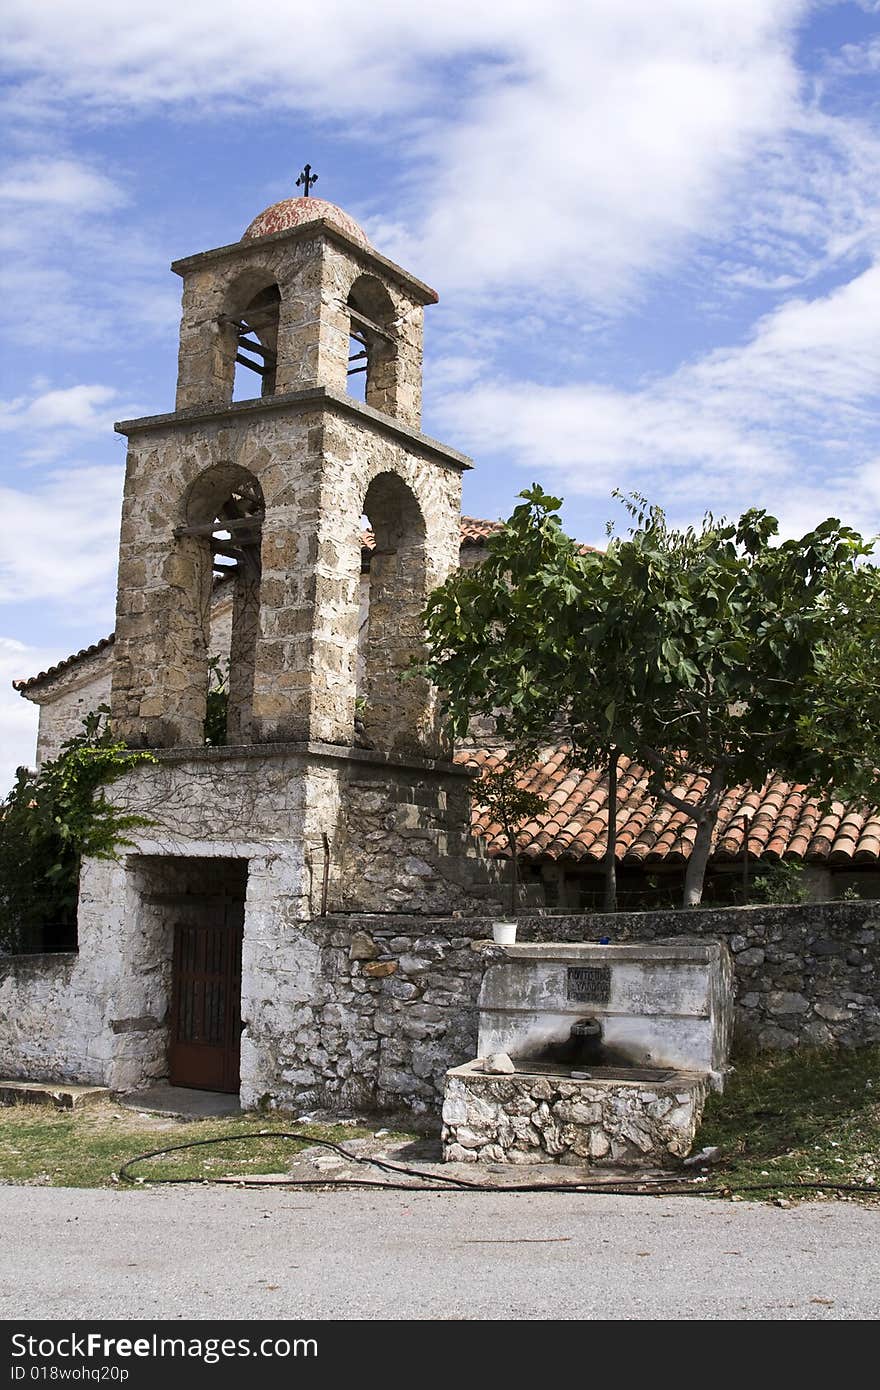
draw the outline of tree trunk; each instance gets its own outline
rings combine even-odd
[[[697,822],[697,831],[693,848],[686,866],[683,908],[697,908],[701,902],[707,865],[714,831],[717,821],[723,787],[723,773],[717,768],[712,771],[701,815],[694,817]]]
[[[511,914],[515,915],[518,909],[519,885],[518,866],[517,843],[516,833],[509,825],[505,824],[505,828],[511,855],[511,891],[510,906]]]
[[[603,864],[604,881],[603,900],[603,913],[613,913],[617,911],[616,866],[617,791],[617,769],[620,751],[615,747],[609,754],[608,769],[608,805],[607,844]]]

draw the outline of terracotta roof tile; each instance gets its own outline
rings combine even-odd
[[[69,667],[106,649],[115,642],[115,632],[107,636],[71,655],[41,672],[31,677],[12,681],[13,688],[21,694],[39,684],[45,680],[55,677]]]
[[[750,858],[795,859],[836,866],[880,863],[880,811],[834,802],[831,811],[821,817],[817,801],[806,796],[803,785],[771,775],[759,790],[732,786],[723,798],[711,859],[717,863],[741,859],[745,848]],[[565,747],[552,746],[542,750],[521,780],[522,785],[541,791],[548,803],[548,812],[524,824],[518,835],[519,852],[526,858],[600,864],[607,841],[607,786],[602,770],[579,771],[567,767]],[[683,812],[648,796],[646,770],[621,759],[616,854],[619,864],[631,866],[686,862],[692,850],[697,827]],[[507,856],[508,848],[502,828],[477,804],[472,814],[472,834],[485,840],[490,855]],[[456,754],[456,761],[477,771],[496,769],[504,759],[499,750],[469,749]],[[705,778],[689,777],[674,789],[681,798],[693,802],[705,786]]]

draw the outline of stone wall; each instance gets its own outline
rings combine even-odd
[[[438,1112],[446,1070],[476,1057],[479,989],[487,962],[503,958],[503,948],[491,945],[491,917],[364,914],[306,915],[312,896],[307,865],[284,854],[283,845],[241,838],[236,853],[249,859],[242,988],[242,1101],[249,1106],[264,1101],[299,1110],[334,1104]],[[79,1079],[130,1088],[162,1073],[165,995],[159,939],[145,918],[137,856],[127,865],[88,865],[83,887],[86,926],[79,957],[0,960],[0,1059],[7,1074],[42,1079]],[[702,933],[728,940],[735,959],[737,1038],[767,1050],[836,1042],[848,1046],[880,1041],[880,987],[877,974],[880,912],[874,903],[832,903],[820,905],[740,908],[690,913],[621,914],[616,917],[523,917],[519,925],[523,941],[632,940]],[[223,846],[190,838],[189,853],[219,854]],[[163,853],[160,841],[144,848],[151,855]]]
[[[242,965],[242,1096],[251,1104],[267,1093],[292,1104],[301,1095],[348,1094],[343,1083],[352,1076],[358,1094],[373,1102],[379,1087],[373,1013],[380,1001],[372,997],[399,964],[363,976],[359,960],[340,968],[329,919],[317,915],[342,897],[358,907],[394,902],[411,911],[470,912],[495,906],[491,883],[466,833],[467,776],[451,765],[395,761],[367,751],[276,746],[268,750],[217,749],[161,754],[155,765],[140,766],[114,784],[114,800],[121,809],[137,808],[151,823],[133,834],[134,850],[123,861],[83,864],[79,907],[79,954],[66,958],[66,974],[58,956],[0,958],[0,1054],[6,1074],[39,1079],[95,1080],[119,1089],[134,1089],[166,1074],[172,935],[164,898],[187,880],[192,860],[247,861],[247,887]],[[384,801],[370,810],[371,787],[385,786]],[[457,1024],[446,1020],[441,1031],[455,1039]],[[460,863],[455,844],[472,850]]]
[[[36,760],[38,765],[57,756],[64,742],[82,732],[83,719],[102,705],[109,706],[114,654],[114,648],[112,642],[93,654],[77,659],[66,668],[25,692],[25,696],[40,707]],[[209,653],[222,659],[225,666],[229,659],[232,619],[232,597],[225,582],[215,587],[210,619]]]
[[[367,312],[368,301],[379,296],[387,303],[386,313],[372,309],[393,334],[394,350],[371,361],[367,400],[377,408],[418,428],[421,410],[423,306],[436,298],[434,292],[393,263],[347,237],[332,223],[313,222],[280,234],[241,242],[182,259],[172,267],[184,280],[176,405],[179,410],[207,404],[230,404],[235,374],[236,332],[229,320],[241,317],[256,294],[274,285],[280,296],[277,331],[269,345],[278,352],[274,384],[278,394],[322,384],[343,392],[348,384],[350,304]]]
[[[401,1104],[434,1111],[442,1098],[445,1071],[477,1056],[478,995],[487,961],[503,959],[503,949],[490,944],[492,919],[467,917],[437,921],[364,915],[302,924],[302,933],[322,955],[320,996],[297,1004],[296,1025],[281,1039],[267,1038],[261,1070],[268,1077],[275,1045],[283,1057],[307,1048],[301,1063],[265,1089],[282,1104],[320,1104],[337,1094],[391,1108]],[[616,940],[647,940],[697,934],[726,939],[735,959],[735,1042],[773,1051],[801,1045],[862,1045],[880,1041],[880,909],[868,902],[584,917],[521,917],[519,938],[524,941],[593,941],[606,934]]]
[[[89,990],[79,987],[84,974],[77,953],[0,957],[0,1075],[6,1078],[54,1081],[76,1079],[86,1082],[104,1082],[101,1058],[90,1055],[89,1038],[100,1033],[102,1026],[101,1009]]]
[[[761,905],[715,909],[621,913],[611,916],[521,917],[520,940],[568,940],[609,938],[613,941],[650,940],[695,935],[726,939],[733,955],[735,976],[735,1041],[773,1050],[802,1045],[863,1045],[880,1041],[880,904],[874,900],[777,906]]]
[[[49,683],[44,691],[38,688],[27,696],[40,706],[36,756],[37,766],[56,757],[67,740],[82,732],[83,719],[102,705],[109,705],[111,681],[113,649],[112,644],[78,662],[68,670],[62,672]]]
[[[85,861],[80,883],[80,915],[89,928],[81,934],[79,953],[0,957],[0,1070],[6,1077],[39,1080],[73,1080],[129,1089],[165,1073],[164,1036],[161,1029],[167,1004],[163,984],[169,967],[155,953],[156,940],[145,927],[139,880],[122,862]]]
[[[666,1164],[670,1157],[683,1158],[690,1152],[709,1090],[709,1083],[686,1074],[651,1080],[575,1080],[562,1075],[538,1075],[520,1071],[513,1075],[494,1075],[483,1072],[481,1061],[454,1068],[447,1080],[442,1110],[444,1160],[459,1162],[483,1161],[528,1164],[544,1161],[578,1165],[606,1163],[616,1165]]]
[[[300,1109],[339,1104],[390,1109],[439,1110],[446,1068],[474,1055],[477,1026],[477,997],[482,971],[481,951],[493,951],[450,921],[426,934],[415,927],[368,932],[328,918],[299,924],[278,949],[254,963],[272,968],[263,975],[265,1006],[251,1012],[243,1041],[243,1077],[247,1066],[246,1103],[265,1102]]]
[[[632,913],[586,920],[604,924],[618,940],[642,940],[690,933],[697,924],[702,935],[726,938],[734,958],[736,993],[735,1037],[764,1049],[786,1049],[796,1046],[838,1044],[853,1046],[880,1041],[880,905],[875,901],[830,902],[791,906],[755,906],[682,912]]]

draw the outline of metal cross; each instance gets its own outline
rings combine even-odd
[[[304,197],[310,197],[310,188],[318,180],[318,174],[311,174],[311,165],[307,163],[296,181],[296,187],[304,186]]]

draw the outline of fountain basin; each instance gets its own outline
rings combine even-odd
[[[463,1162],[487,1161],[523,1164],[552,1162],[577,1165],[654,1166],[685,1157],[691,1150],[711,1084],[706,1076],[667,1069],[596,1068],[590,1080],[576,1080],[549,1067],[502,1076],[484,1072],[482,1060],[474,1060],[447,1072],[443,1112],[443,1160]]]
[[[505,946],[485,972],[480,994],[478,1058],[447,1072],[443,1112],[443,1157],[449,1161],[550,1162],[627,1166],[662,1165],[690,1153],[709,1090],[723,1086],[732,1021],[732,964],[725,943],[700,937],[643,943],[530,943]],[[508,1054],[503,1067],[487,1071],[483,1059]]]

